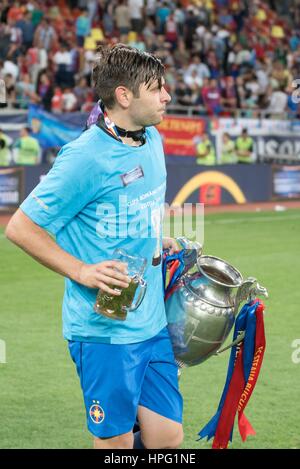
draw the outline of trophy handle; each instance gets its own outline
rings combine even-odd
[[[197,258],[201,256],[202,254],[203,248],[202,244],[196,241],[192,241],[183,236],[176,238],[177,245],[179,245],[181,249],[191,250],[195,250],[196,252],[196,256]]]
[[[146,292],[147,287],[147,283],[144,279],[140,278],[138,278],[138,282],[140,287],[140,292],[137,299],[135,303],[134,302],[128,310],[129,311],[133,311],[137,309],[139,307],[143,300]]]
[[[217,350],[217,353],[216,351],[215,355],[219,355],[221,353],[238,344],[243,341],[243,340],[245,336],[245,331],[239,331],[237,337],[232,343],[225,347],[221,349]]]
[[[245,301],[247,302],[252,301],[258,296],[263,296],[268,299],[268,294],[267,289],[259,284],[255,278],[249,277],[248,279],[244,280],[240,286],[239,286],[235,301],[234,312],[235,317],[241,303],[241,302]],[[218,355],[223,352],[242,342],[245,336],[245,331],[239,331],[237,336],[235,340],[233,341],[227,346],[218,350],[214,355]]]
[[[261,295],[268,299],[268,294],[267,289],[259,284],[255,278],[250,277],[245,280],[242,283],[239,287],[237,293],[235,300],[234,311],[234,317],[237,314],[240,304],[244,301],[248,302],[254,300],[257,296]]]

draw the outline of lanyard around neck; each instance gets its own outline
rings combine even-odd
[[[116,126],[113,121],[110,120],[105,110],[103,112],[103,116],[104,122],[108,132],[112,134],[111,135],[124,144],[120,136]]]

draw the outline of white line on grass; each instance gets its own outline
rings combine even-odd
[[[223,220],[210,220],[204,219],[204,223],[209,225],[216,224],[229,224],[243,222],[255,221],[262,222],[276,221],[295,220],[299,220],[300,222],[300,215],[290,215],[282,217],[279,215],[277,216],[255,217],[238,218],[230,219],[232,218],[227,218]],[[0,234],[0,240],[2,239],[6,239],[5,235],[1,233]]]
[[[289,215],[283,217],[277,216],[255,217],[249,217],[239,218],[231,219],[233,218],[228,218],[221,220],[204,220],[205,225],[206,224],[227,224],[245,222],[250,222],[254,221],[261,222],[278,221],[293,220],[299,220],[300,222],[300,215]]]

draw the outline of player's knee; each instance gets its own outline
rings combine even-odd
[[[94,440],[94,448],[97,449],[132,449],[133,447],[133,435],[131,431],[130,433],[128,433],[109,438],[99,438],[95,437]]]
[[[178,428],[168,432],[164,432],[164,434],[156,434],[154,439],[152,434],[151,438],[143,437],[143,443],[147,449],[178,449],[181,445],[184,439],[184,435],[182,427]]]
[[[167,445],[166,449],[178,449],[181,445],[183,441],[184,437],[184,433],[182,427],[181,428],[177,430],[178,431],[171,436],[170,434],[170,438],[168,446]]]

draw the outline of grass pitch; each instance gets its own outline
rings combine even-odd
[[[61,305],[64,285],[61,277],[42,267],[6,240],[1,230],[0,235],[0,288],[1,296],[0,319],[0,339],[6,343],[6,364],[0,364],[0,448],[88,448],[92,446],[91,437],[85,427],[85,415],[81,393],[74,365],[71,361],[61,331]],[[293,341],[300,338],[300,290],[299,286],[300,270],[300,211],[292,210],[281,213],[265,212],[254,214],[245,213],[209,215],[205,217],[205,238],[204,253],[222,257],[239,269],[244,277],[248,275],[256,277],[260,283],[268,288],[270,298],[265,301],[267,308],[265,318],[267,346],[262,369],[256,387],[246,411],[247,416],[258,435],[249,437],[246,443],[242,443],[236,428],[231,448],[300,448],[300,365],[292,362]],[[185,438],[183,448],[197,449],[211,447],[211,442],[197,441],[197,433],[215,413],[225,381],[229,351],[218,357],[212,357],[203,364],[183,371],[180,386],[185,400],[184,415]]]

